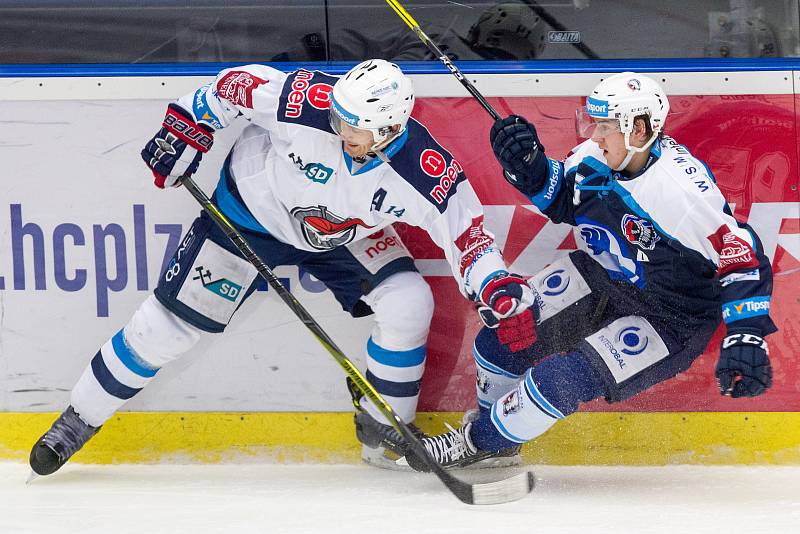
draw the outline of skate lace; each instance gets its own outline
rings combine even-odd
[[[50,447],[61,456],[66,459],[70,458],[76,452],[93,436],[97,429],[83,422],[74,411],[70,408],[61,415],[52,426],[43,438],[43,442]]]
[[[464,458],[472,453],[467,444],[464,434],[466,427],[462,427],[458,429],[453,429],[449,424],[444,423],[450,431],[446,433],[429,437],[424,439],[424,444],[427,450],[438,463],[445,465],[455,462]]]

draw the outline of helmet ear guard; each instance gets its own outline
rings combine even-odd
[[[404,131],[414,105],[414,92],[411,80],[405,76],[397,65],[380,59],[374,59],[359,63],[337,81],[333,88],[330,109],[330,120],[333,131],[340,133],[342,121],[354,128],[364,129],[372,132],[374,141],[370,151],[376,151]],[[399,125],[397,129],[392,127]]]

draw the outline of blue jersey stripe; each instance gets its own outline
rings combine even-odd
[[[532,378],[531,371],[528,371],[525,380],[526,391],[531,399],[540,409],[542,411],[548,415],[556,419],[563,419],[564,417],[563,413],[552,405],[539,391]]]
[[[481,356],[478,351],[477,348],[473,347],[473,354],[476,360],[476,363],[481,367],[492,373],[511,378],[518,379],[520,375],[516,375],[505,370],[490,362]]]
[[[155,376],[158,370],[149,365],[130,349],[124,338],[124,329],[120,329],[112,338],[112,344],[114,352],[118,359],[132,372],[142,377],[149,378]]]
[[[376,344],[370,336],[367,345],[367,352],[369,356],[379,363],[387,366],[396,367],[411,367],[419,365],[425,361],[426,349],[426,344],[410,350],[402,351],[395,351],[383,348]]]
[[[270,234],[237,199],[233,195],[229,190],[227,186],[227,175],[224,165],[220,173],[220,180],[215,191],[215,195],[218,207],[226,217],[228,217],[233,223],[242,228],[259,233],[266,234]]]

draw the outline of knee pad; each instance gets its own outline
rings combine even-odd
[[[124,336],[127,343],[140,358],[153,367],[158,368],[175,359],[192,348],[199,340],[201,336],[200,330],[179,318],[165,308],[152,294],[137,310],[124,328]]]
[[[574,413],[578,409],[580,402],[587,402],[603,395],[603,383],[601,378],[588,361],[585,355],[579,351],[557,355],[543,361],[529,371],[530,377],[543,398],[564,416]]]
[[[430,288],[418,272],[404,271],[393,275],[383,281],[364,298],[375,313],[375,324],[372,334],[373,341],[383,348],[393,350],[407,350],[426,344],[434,308],[434,301]]]

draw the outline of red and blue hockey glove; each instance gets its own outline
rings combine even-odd
[[[745,331],[729,331],[729,335],[723,339],[720,354],[715,373],[719,383],[720,393],[734,398],[743,397],[751,397],[763,394],[772,385],[772,370],[768,355],[768,346],[765,340],[759,335]]]
[[[180,177],[188,176],[196,172],[203,154],[207,152],[213,144],[213,129],[206,125],[195,122],[190,112],[175,103],[169,105],[162,127],[159,131],[146,145],[141,154],[144,161],[153,173],[155,185],[160,188],[180,186]]]
[[[531,346],[537,339],[535,318],[531,306],[534,302],[534,294],[524,279],[518,275],[507,273],[502,273],[495,276],[486,283],[482,289],[479,298],[482,305],[478,311],[481,318],[485,325],[490,328],[496,328],[499,341],[508,347],[513,352],[521,351]]]

